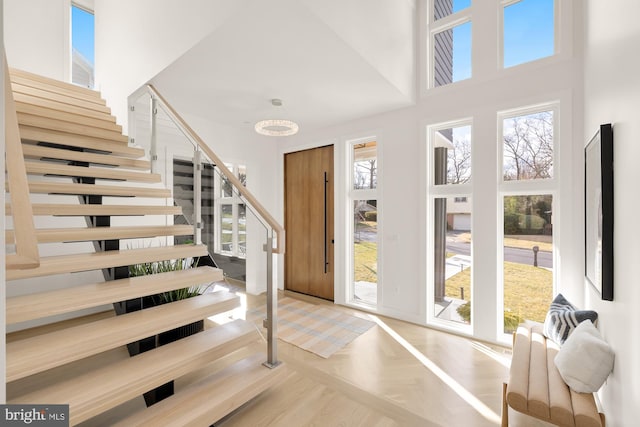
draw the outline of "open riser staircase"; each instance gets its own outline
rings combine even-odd
[[[7,266],[7,295],[6,306],[7,327],[49,322],[52,315],[74,318],[7,334],[6,374],[8,403],[70,404],[70,425],[82,423],[164,384],[189,375],[198,377],[201,367],[218,364],[221,368],[180,389],[172,396],[119,422],[123,425],[211,425],[280,380],[285,372],[281,366],[274,369],[264,368],[264,344],[254,325],[238,320],[222,325],[207,327],[204,331],[131,357],[104,363],[92,363],[101,356],[120,347],[239,307],[239,297],[224,291],[208,292],[196,297],[117,315],[111,309],[96,315],[80,316],[81,310],[95,310],[177,289],[206,285],[224,279],[221,269],[205,266],[128,278],[128,265],[208,256],[205,245],[132,246],[119,243],[124,240],[193,235],[191,225],[173,225],[172,216],[182,214],[182,209],[166,202],[172,192],[163,187],[160,176],[151,172],[143,150],[128,145],[128,140],[98,92],[17,70],[10,70],[11,83],[28,183],[35,226],[34,234],[41,254],[38,265]],[[109,278],[60,289],[47,289],[47,285],[90,270]],[[16,218],[25,215],[7,192],[7,224],[17,224]],[[10,289],[28,284],[42,291],[23,295]],[[8,229],[4,232],[9,248],[19,231]],[[126,225],[129,217],[133,225]]]

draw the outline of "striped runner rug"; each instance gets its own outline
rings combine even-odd
[[[311,304],[291,298],[284,298],[278,301],[278,338],[284,341],[325,358],[329,357],[375,325],[374,322],[344,313],[326,306]],[[264,309],[256,309],[257,313],[252,314],[264,313]]]

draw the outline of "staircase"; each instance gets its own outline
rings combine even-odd
[[[50,283],[76,277],[73,273],[96,271],[111,279],[13,297],[6,299],[6,324],[24,326],[56,316],[80,317],[7,335],[6,366],[8,403],[70,404],[70,425],[80,424],[164,384],[217,363],[221,366],[163,401],[119,421],[125,426],[144,425],[211,425],[283,378],[284,367],[264,368],[264,343],[255,350],[261,339],[254,325],[238,320],[215,327],[132,357],[96,364],[101,356],[125,345],[239,307],[239,297],[223,291],[205,293],[197,297],[119,315],[113,314],[112,304],[182,288],[209,284],[223,279],[222,270],[207,266],[129,278],[126,267],[133,264],[208,256],[204,245],[134,246],[119,243],[123,240],[192,235],[192,226],[172,224],[172,216],[182,214],[181,208],[167,205],[172,193],[161,185],[161,176],[149,172],[150,164],[142,149],[131,147],[99,93],[18,70],[10,70],[11,82],[31,200],[40,200],[31,205],[40,257],[38,265],[6,266],[7,295],[17,294],[10,288],[36,284],[42,290]],[[8,225],[25,215],[8,193],[6,211]],[[103,308],[108,311],[83,317],[75,312]],[[17,230],[6,229],[6,244],[15,241]],[[88,226],[76,226],[80,218]],[[76,227],[67,226],[75,218]]]

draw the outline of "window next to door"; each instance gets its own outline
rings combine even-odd
[[[378,306],[378,258],[379,254],[378,213],[379,204],[378,185],[378,144],[375,137],[353,141],[349,141],[349,162],[351,173],[351,182],[349,187],[348,202],[350,214],[350,252],[351,268],[349,284],[349,302],[371,306]]]

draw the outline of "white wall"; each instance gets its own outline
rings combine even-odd
[[[238,1],[214,0],[194,0],[187,2],[177,2],[173,0],[95,0],[96,62],[96,86],[102,93],[113,113],[124,127],[126,133],[127,112],[126,97],[161,71],[210,32],[237,8],[242,7],[247,0]]]
[[[574,30],[580,38],[581,19],[574,27],[574,13],[581,17],[581,9],[575,12],[576,2],[562,1],[559,52],[557,56],[505,70],[497,70],[497,21],[495,9],[476,9],[473,15],[474,79],[425,92],[414,107],[374,116],[317,131],[307,132],[303,128],[297,136],[280,139],[280,156],[287,152],[334,143],[336,148],[336,172],[345,169],[346,140],[375,135],[379,143],[379,155],[381,159],[379,187],[383,212],[379,219],[381,250],[379,285],[383,289],[377,312],[423,324],[427,318],[426,295],[426,227],[431,218],[426,205],[426,125],[473,117],[474,162],[472,194],[475,210],[472,220],[474,264],[473,271],[473,336],[488,341],[498,341],[497,326],[503,320],[498,318],[499,252],[497,237],[501,232],[496,220],[500,199],[497,186],[499,176],[497,130],[497,113],[503,110],[549,102],[560,102],[559,125],[555,187],[554,237],[556,245],[556,288],[578,304],[582,301],[583,239],[580,221],[582,210],[575,188],[581,186],[582,126],[582,88],[581,51],[573,46]],[[350,278],[344,267],[347,248],[336,247],[336,302],[345,303],[345,287]],[[336,245],[348,246],[349,236],[345,235],[344,218],[336,218]],[[344,199],[345,178],[350,172],[344,170],[336,178],[336,201]],[[279,206],[283,205],[282,189],[283,175],[279,173]],[[425,16],[424,10],[417,15]]]
[[[640,418],[640,338],[640,318],[637,314],[640,304],[640,284],[638,278],[638,261],[640,257],[640,241],[636,238],[637,234],[631,227],[637,222],[637,214],[640,209],[640,202],[637,196],[640,125],[640,57],[636,54],[640,40],[640,27],[637,21],[640,11],[640,3],[634,0],[614,0],[606,2],[591,0],[587,2],[585,17],[585,76],[584,83],[585,137],[591,137],[601,123],[612,123],[614,127],[614,298],[613,302],[602,301],[592,287],[586,285],[587,305],[599,312],[599,327],[606,340],[612,345],[616,355],[614,370],[600,393],[609,426],[622,427],[637,425]]]
[[[4,23],[4,35],[8,61],[10,66],[64,81],[69,81],[71,60],[70,51],[70,0],[5,0]]]

